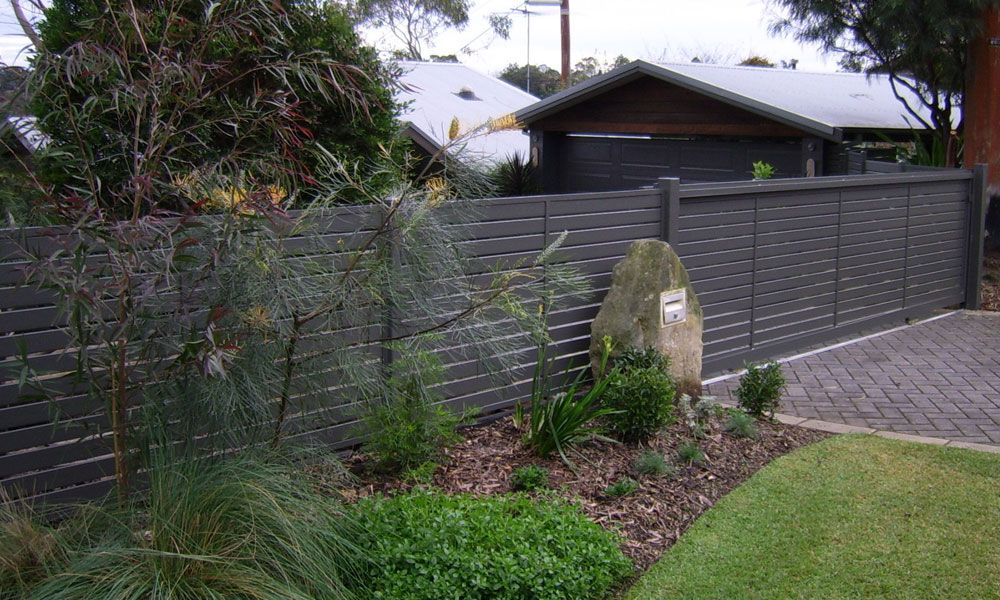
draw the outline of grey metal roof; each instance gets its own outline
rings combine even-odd
[[[396,94],[397,101],[410,103],[399,118],[439,147],[447,143],[449,128],[453,118],[458,118],[461,134],[472,130],[492,119],[502,117],[537,102],[537,98],[501,80],[479,72],[460,63],[445,63],[404,61],[399,64],[403,69],[401,81],[405,88]],[[517,151],[527,157],[529,149],[528,136],[518,129],[475,135],[464,143],[463,157],[495,162]],[[473,97],[467,100],[458,94],[464,89],[471,91]]]
[[[0,131],[10,131],[16,138],[29,152],[33,154],[46,147],[51,140],[48,135],[40,131],[37,127],[37,118],[34,116],[15,116],[11,115],[6,117],[3,123],[0,127]]]
[[[867,129],[894,130],[920,128],[918,123],[894,94],[888,77],[848,73],[826,73],[754,67],[724,66],[693,63],[652,63],[639,60],[569,89],[518,112],[518,118],[528,124],[618,86],[643,76],[652,76],[829,139],[839,140],[846,129]],[[910,105],[929,121],[929,114],[912,93],[897,86],[902,95],[911,99]]]

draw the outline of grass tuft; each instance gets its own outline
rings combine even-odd
[[[673,474],[677,469],[669,463],[661,453],[653,451],[644,451],[634,462],[633,469],[638,475],[659,477]]]

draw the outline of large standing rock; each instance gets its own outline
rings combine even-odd
[[[630,347],[643,348],[652,346],[670,358],[672,374],[678,382],[678,391],[694,395],[700,394],[701,385],[703,314],[686,270],[677,255],[666,242],[654,240],[639,240],[630,246],[626,258],[614,267],[611,286],[592,325],[591,358],[596,372],[602,347],[603,336],[610,336],[618,350]],[[685,322],[662,324],[660,295],[665,291],[686,289],[687,314]]]

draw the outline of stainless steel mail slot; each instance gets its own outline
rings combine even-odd
[[[685,322],[687,309],[686,302],[686,290],[680,289],[678,290],[669,290],[662,293],[660,297],[661,311],[661,327],[672,325]]]

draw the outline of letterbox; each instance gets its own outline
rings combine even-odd
[[[686,289],[679,289],[677,290],[669,290],[662,293],[660,297],[661,311],[661,327],[664,327],[685,322],[687,309],[686,302]]]

